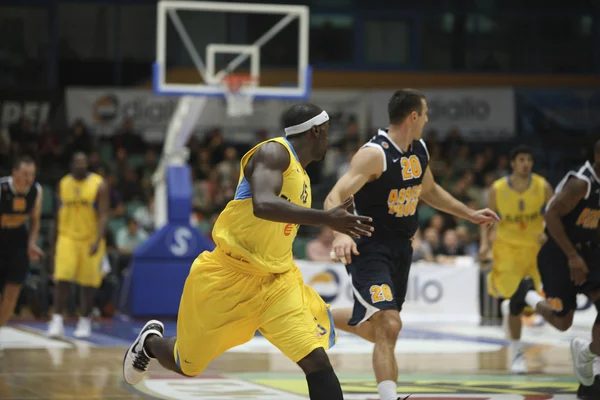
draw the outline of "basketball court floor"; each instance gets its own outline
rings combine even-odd
[[[45,323],[14,323],[0,331],[0,341],[5,349],[0,362],[0,399],[30,400],[37,399],[199,399],[214,400],[221,399],[292,400],[309,398],[304,378],[297,366],[283,356],[263,338],[258,336],[247,344],[230,351],[213,362],[205,373],[196,378],[182,378],[161,368],[156,362],[152,364],[146,379],[135,387],[127,386],[122,379],[121,368],[124,351],[137,334],[144,322],[116,319],[95,323],[95,334],[88,340],[74,340],[72,323],[68,328],[66,340],[52,340],[44,337]],[[559,400],[576,399],[577,384],[572,374],[569,344],[573,336],[589,337],[589,332],[575,329],[562,334],[546,326],[528,328],[523,337],[528,346],[527,359],[531,374],[512,377],[507,371],[508,343],[500,326],[405,326],[396,351],[400,368],[399,393],[412,399],[429,400]],[[340,332],[338,343],[329,353],[344,389],[345,399],[354,400],[378,399],[377,390],[371,367],[371,344]],[[174,335],[175,322],[166,322],[166,335]]]

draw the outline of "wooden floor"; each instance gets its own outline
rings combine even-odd
[[[72,340],[72,327],[68,329],[66,340],[60,341],[47,339],[42,334],[45,325],[40,323],[14,324],[0,330],[0,342],[5,347],[4,357],[0,359],[0,399],[137,399],[148,398],[171,399],[291,399],[308,399],[306,385],[301,371],[261,337],[257,337],[247,344],[231,351],[216,360],[204,374],[195,379],[181,378],[153,363],[145,380],[134,388],[123,383],[121,372],[124,350],[143,322],[109,321],[95,324],[95,333],[89,341]],[[578,385],[573,377],[568,343],[573,336],[589,337],[589,333],[582,331],[559,333],[548,327],[529,328],[523,339],[528,344],[527,357],[531,373],[525,376],[511,376],[507,371],[507,343],[500,327],[407,327],[402,333],[398,344],[397,355],[400,372],[399,395],[413,394],[410,399],[445,400],[467,399],[474,400],[559,400],[574,399]],[[357,338],[341,334],[337,345],[329,354],[344,389],[346,399],[365,400],[378,398],[371,366],[372,345]],[[167,325],[167,334],[175,333],[173,323]]]

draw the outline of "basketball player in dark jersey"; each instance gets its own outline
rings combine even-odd
[[[571,327],[577,306],[576,297],[578,293],[584,293],[600,311],[600,267],[596,265],[600,260],[600,250],[598,236],[598,224],[600,217],[600,141],[595,143],[594,156],[594,165],[587,162],[576,171],[569,171],[556,188],[554,197],[550,200],[545,215],[547,240],[538,253],[538,265],[546,300],[535,291],[533,281],[530,277],[524,278],[510,302],[510,311],[512,315],[519,315],[527,304],[532,307],[549,323],[560,331],[566,331]],[[575,375],[583,386],[591,387],[594,383],[593,361],[600,353],[600,314],[596,320],[592,330],[592,341],[576,338],[571,342],[571,349]],[[593,388],[580,388],[580,392],[592,390],[597,393],[595,399],[600,398],[599,384],[595,384]]]
[[[335,326],[345,331],[353,333],[375,343],[373,362],[380,398],[384,400],[395,400],[398,396],[396,383],[398,375],[394,351],[397,339],[402,326],[399,314],[405,298],[412,255],[411,239],[417,231],[417,204],[421,198],[435,208],[479,224],[491,224],[500,219],[493,211],[486,209],[476,211],[469,208],[436,184],[428,167],[429,155],[425,143],[421,138],[423,128],[427,121],[427,103],[424,95],[418,91],[405,89],[395,92],[388,103],[390,124],[388,130],[382,130],[356,153],[351,161],[349,171],[339,180],[326,199],[325,208],[330,209],[342,203],[347,196],[355,195],[355,211],[373,218],[374,233],[371,237],[354,240],[350,236],[337,234],[333,244],[332,256],[344,262],[350,275],[355,299],[354,309],[343,309],[333,310]]]
[[[39,184],[35,183],[36,167],[33,158],[24,156],[18,159],[13,167],[11,176],[0,178],[0,290],[2,294],[0,302],[0,327],[7,323],[14,311],[23,284],[27,276],[29,264],[29,260],[38,261],[43,253],[36,244],[39,234],[42,198],[42,190]],[[30,220],[30,230],[25,225],[28,219]]]

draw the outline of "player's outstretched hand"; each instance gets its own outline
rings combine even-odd
[[[359,255],[356,243],[350,236],[346,235],[336,235],[336,236],[332,244],[332,250],[330,256],[334,262],[340,261],[346,265],[352,263],[352,254]]]
[[[575,284],[579,286],[585,284],[589,270],[583,258],[579,254],[575,254],[575,255],[568,258],[568,264],[570,269],[570,273],[571,279]]]
[[[370,236],[374,228],[366,224],[367,223],[372,222],[372,218],[364,216],[358,216],[350,213],[346,210],[353,204],[353,196],[350,196],[345,202],[327,212],[328,217],[324,224],[335,231],[346,234],[354,238],[359,238],[362,236]]]
[[[473,211],[469,217],[469,220],[475,224],[491,226],[494,222],[499,222],[500,220],[499,216],[492,210],[488,208],[477,210],[478,211]]]

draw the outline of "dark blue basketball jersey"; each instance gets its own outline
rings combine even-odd
[[[386,131],[380,129],[378,134],[362,147],[374,147],[379,149],[383,156],[383,174],[377,179],[368,183],[355,194],[355,209],[357,214],[372,217],[372,225],[375,229],[372,237],[363,237],[359,241],[380,240],[386,240],[398,238],[411,238],[415,234],[418,227],[417,214],[417,206],[422,189],[422,181],[429,162],[429,153],[423,140],[414,140],[407,152],[403,152],[388,136]]]
[[[555,196],[562,190],[569,179],[577,178],[586,181],[588,185],[588,189],[586,194],[571,212],[561,218],[565,231],[571,242],[575,244],[596,241],[598,224],[600,217],[600,180],[597,176],[591,164],[587,162],[577,171],[569,171],[556,188],[556,192]],[[553,200],[551,198],[549,205]]]
[[[0,234],[11,232],[26,232],[26,223],[34,207],[37,200],[37,196],[42,193],[42,189],[39,183],[34,183],[27,193],[17,193],[13,186],[12,177],[8,176],[0,178]]]

